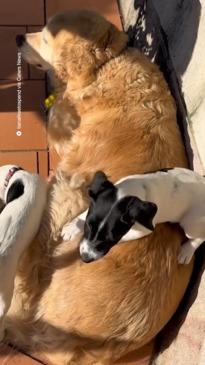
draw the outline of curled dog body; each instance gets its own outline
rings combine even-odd
[[[156,335],[174,313],[186,289],[192,270],[192,264],[185,266],[177,264],[177,254],[184,235],[179,229],[167,224],[159,225],[151,236],[142,239],[135,245],[129,242],[123,245],[116,245],[103,259],[87,265],[81,262],[78,251],[79,239],[69,242],[63,242],[60,236],[63,225],[74,218],[86,209],[88,202],[85,188],[69,186],[70,179],[75,173],[85,177],[86,184],[90,183],[96,170],[104,170],[113,183],[124,176],[156,170],[168,166],[187,166],[185,152],[176,120],[176,110],[174,102],[163,76],[158,68],[136,50],[127,47],[127,36],[113,25],[96,13],[82,10],[63,13],[53,17],[40,33],[25,36],[19,45],[23,56],[29,63],[42,65],[52,78],[56,100],[51,110],[48,124],[49,142],[62,157],[58,167],[59,176],[54,176],[50,184],[47,207],[39,234],[29,247],[21,264],[21,270],[15,289],[15,298],[10,309],[8,339],[23,349],[39,351],[53,363],[60,365],[71,365],[110,364],[125,354],[142,346]]]
[[[15,166],[5,165],[0,168],[0,190],[1,198],[4,203],[4,206],[0,214],[0,274],[1,278],[0,291],[0,322],[1,340],[4,332],[4,318],[8,310],[11,303],[14,286],[14,280],[18,265],[21,255],[37,233],[40,225],[42,216],[46,203],[46,183],[36,174],[29,173]]]

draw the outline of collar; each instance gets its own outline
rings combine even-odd
[[[6,176],[4,183],[4,189],[5,191],[8,185],[10,180],[15,173],[20,170],[24,170],[20,167],[15,167],[15,166],[11,168],[10,168]]]

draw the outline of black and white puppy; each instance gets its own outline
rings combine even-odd
[[[32,174],[16,166],[10,165],[0,166],[0,199],[3,205],[0,215],[0,275],[1,279],[0,284],[0,341],[3,337],[4,333],[4,318],[10,306],[13,294],[14,280],[19,260],[25,248],[29,245],[39,229],[43,211],[45,207],[47,192],[46,183],[36,174]]]
[[[89,209],[76,218],[69,224],[64,227],[62,233],[64,240],[71,239],[77,234],[84,232],[84,236],[80,244],[80,254],[83,261],[88,262],[98,259],[106,254],[110,249],[114,245],[119,241],[125,241],[134,240],[145,236],[149,234],[153,231],[156,224],[166,222],[179,223],[184,230],[186,236],[189,240],[182,246],[179,256],[179,263],[190,263],[195,251],[205,239],[205,178],[190,170],[182,168],[174,168],[172,169],[166,169],[151,173],[140,175],[133,175],[122,179],[114,185],[109,181],[103,172],[97,172],[89,189],[89,194],[91,199],[91,203]]]

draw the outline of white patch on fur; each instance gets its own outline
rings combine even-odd
[[[151,33],[148,33],[146,36],[146,40],[149,46],[151,46],[153,42],[153,37]]]
[[[113,204],[108,213],[100,223],[96,237],[106,222],[109,218],[110,212],[119,200],[127,196],[134,196],[144,201],[152,202],[156,204],[158,208],[157,212],[153,220],[153,226],[159,223],[169,222],[172,223],[179,223],[184,230],[186,237],[190,239],[182,248],[178,258],[179,263],[188,264],[191,260],[195,251],[205,240],[205,203],[204,199],[205,193],[205,178],[190,170],[183,168],[175,168],[165,171],[161,171],[145,174],[131,175],[123,178],[116,183],[117,191],[117,195],[116,202]],[[146,236],[152,232],[136,222],[133,226],[121,240],[134,240]],[[85,252],[94,258],[99,258],[97,252],[91,248],[85,240],[80,247],[82,253]],[[84,212],[84,221],[86,216]]]
[[[73,219],[70,223],[64,226],[62,230],[61,235],[64,241],[71,240],[75,238],[77,234],[82,234],[82,230],[77,224],[78,220],[78,216],[77,218]]]
[[[0,317],[1,319],[3,315],[4,317],[6,307],[5,300],[0,292]]]
[[[88,254],[90,258],[91,259],[95,260],[100,257],[99,253],[95,252],[95,250],[91,249],[91,247],[89,245],[87,240],[85,239],[83,239],[80,245],[80,253],[83,257],[83,254]]]
[[[178,256],[178,262],[181,264],[189,264],[191,260],[192,259],[195,252],[195,249],[191,246],[189,242],[186,242],[188,243],[183,244],[181,248],[180,247],[180,252]]]

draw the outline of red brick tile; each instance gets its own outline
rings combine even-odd
[[[0,17],[0,25],[23,25],[27,24],[34,25],[44,25],[44,0],[27,1],[29,0],[20,0],[16,1],[12,0],[7,0],[2,2],[1,6]]]
[[[0,166],[8,164],[12,164],[20,166],[25,169],[32,172],[38,172],[37,169],[37,156],[36,152],[29,151],[27,152],[11,152],[7,151],[9,152],[0,152]],[[1,365],[1,361],[0,363]]]
[[[31,66],[28,66],[30,70],[29,74],[29,78],[31,79],[35,79],[44,80],[45,78],[45,73],[42,71],[38,69],[33,66],[29,65]],[[27,32],[32,33],[40,31],[42,29],[42,25],[41,27],[35,26],[28,26],[27,28]]]
[[[41,152],[37,152],[38,156],[38,168],[39,174],[43,177],[47,178],[48,176],[49,170],[48,172],[49,167],[48,164],[49,166],[48,157],[49,159],[48,152],[46,151],[39,151]]]
[[[50,172],[51,172],[55,171],[59,161],[60,161],[60,158],[57,153],[53,150],[52,149],[49,153],[50,168]]]
[[[0,103],[0,151],[5,150],[38,150],[47,149],[47,143],[45,123],[45,116],[41,108],[41,104],[45,97],[45,86],[43,81],[25,81],[22,85],[21,91],[22,107],[21,120],[18,127],[17,114],[17,89],[16,84],[6,84],[0,81],[0,99],[5,101]],[[16,135],[19,128],[20,129],[21,136]]]
[[[18,51],[15,40],[17,34],[20,34],[25,33],[26,29],[25,27],[0,27],[0,37],[1,51],[0,74],[0,79],[5,79],[16,80],[17,72],[17,53]],[[21,68],[22,78],[28,78],[28,68],[26,64],[22,59],[21,62]]]
[[[66,10],[75,9],[89,9],[97,11],[104,15],[104,16],[112,22],[119,27],[121,27],[121,25],[117,4],[117,0],[106,0],[102,1],[90,0],[69,0],[71,1],[65,0],[46,0],[46,4],[47,16],[48,17],[52,16],[58,12]]]

